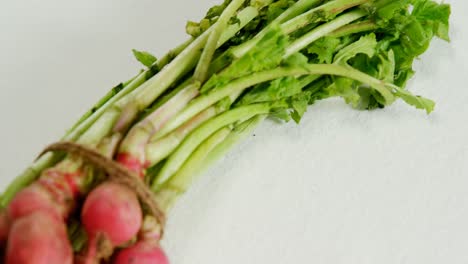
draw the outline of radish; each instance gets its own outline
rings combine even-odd
[[[1,210],[3,211],[0,211],[0,247],[3,247],[3,245],[5,242],[7,240],[10,228],[10,222],[7,215],[5,211]]]
[[[129,170],[136,173],[141,177],[144,177],[143,173],[148,166],[146,162],[142,162],[137,158],[127,153],[121,153],[117,155],[116,161],[120,164],[127,168]]]
[[[75,205],[75,201],[81,190],[84,184],[84,175],[81,171],[67,172],[75,168],[69,168],[66,161],[54,168],[44,171],[40,179],[24,189],[17,194],[8,206],[7,213],[9,218],[12,222],[22,217],[38,211],[45,212],[59,219],[65,220],[73,209]]]
[[[169,261],[163,250],[160,248],[159,244],[152,241],[143,240],[128,248],[119,251],[111,263],[116,264],[169,264]]]
[[[48,194],[46,190],[39,185],[35,184],[29,187],[28,187],[20,192],[11,203],[8,208],[8,215],[13,221],[20,218],[28,215],[37,211],[45,212],[55,217],[55,218],[59,218],[61,214],[60,214],[58,205],[52,200],[50,194]]]
[[[18,193],[9,205],[4,215],[1,219],[1,234],[3,238],[6,231],[8,240],[6,262],[7,264],[32,263],[72,263],[72,254],[71,245],[68,240],[65,221],[74,206],[75,197],[78,195],[79,190],[77,187],[81,181],[82,173],[78,172],[70,173],[64,171],[59,168],[44,171],[42,177],[31,185]],[[8,221],[5,226],[4,221]]]
[[[105,182],[92,191],[88,196],[83,206],[81,218],[89,238],[88,248],[86,250],[84,263],[98,263],[99,259],[109,257],[112,253],[114,246],[118,246],[129,241],[136,236],[142,223],[142,211],[136,194],[130,189],[123,185],[111,182]],[[109,252],[99,252],[99,242],[100,236],[109,242]]]
[[[35,212],[21,218],[14,222],[11,227],[6,255],[6,264],[72,264],[72,250],[69,242],[67,236],[65,223],[61,220],[45,212]]]

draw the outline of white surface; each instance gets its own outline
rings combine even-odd
[[[171,215],[165,245],[173,264],[221,263],[225,264],[290,263],[355,264],[435,263],[468,264],[468,164],[468,89],[466,85],[468,70],[468,16],[468,2],[461,0],[452,0],[453,8],[452,44],[436,41],[416,66],[418,72],[409,89],[437,100],[437,111],[430,116],[399,103],[387,109],[370,113],[353,111],[340,101],[322,102],[311,108],[300,126],[265,124],[249,139],[209,172],[180,202]],[[61,0],[3,0],[0,4],[0,146],[0,190],[19,173],[46,144],[56,140],[73,121],[111,86],[131,76],[139,69],[130,52],[133,47],[161,54],[185,39],[184,28],[186,19],[199,19],[215,1],[161,0],[120,1],[102,0],[65,1]]]

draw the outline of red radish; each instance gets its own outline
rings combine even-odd
[[[136,157],[135,157],[128,153],[121,153],[117,155],[116,161],[120,164],[125,167],[129,170],[136,173],[142,178],[144,177],[144,170],[148,168],[150,164],[147,162],[142,162]]]
[[[161,236],[161,226],[158,220],[151,216],[146,216],[145,218],[139,234],[139,241],[133,245],[127,248],[120,251],[114,256],[112,264],[129,264],[134,263],[151,264],[149,263],[158,264],[167,264],[169,263],[168,259],[159,244]]]
[[[73,253],[69,242],[67,236],[65,223],[53,216],[45,212],[35,212],[17,220],[11,227],[6,255],[6,264],[72,264]]]
[[[123,185],[111,182],[105,182],[92,191],[87,197],[82,210],[81,219],[90,239],[89,245],[85,254],[85,263],[95,263],[99,257],[96,249],[98,241],[97,240],[99,235],[104,236],[110,243],[112,247],[124,244],[136,236],[142,223],[142,211],[136,194],[130,189]]]
[[[79,193],[79,188],[82,184],[84,174],[79,171],[72,173],[63,171],[59,168],[44,171],[40,179],[24,189],[17,194],[8,206],[7,213],[9,218],[12,222],[22,217],[38,211],[45,212],[56,217],[57,218],[66,219],[72,210],[75,204],[75,200]]]
[[[3,239],[5,232],[8,239],[6,257],[6,264],[20,264],[24,263],[41,264],[52,264],[59,263],[63,264],[72,263],[72,251],[70,243],[68,240],[65,221],[75,204],[75,199],[79,192],[79,187],[83,181],[83,173],[77,171],[70,173],[64,168],[65,162],[55,168],[44,171],[40,179],[18,193],[11,202],[5,212],[5,215],[0,217],[0,238]]]
[[[8,215],[13,221],[20,218],[39,211],[54,215],[57,219],[60,218],[60,214],[57,205],[55,204],[46,190],[37,184],[34,184],[20,191],[15,197],[11,203],[8,208]]]
[[[163,251],[159,248],[158,243],[159,239],[147,239],[143,238],[132,246],[119,252],[116,258],[113,259],[113,263],[132,264],[130,263],[153,264],[167,264],[169,263]],[[145,170],[149,167],[150,163],[142,161],[145,155],[135,155],[125,152],[121,152],[116,156],[116,161],[123,166],[137,175],[144,180]],[[137,153],[142,149],[133,145],[132,150]],[[82,259],[78,259],[78,264],[86,264],[90,263]],[[144,233],[149,230],[144,230],[145,226],[140,222],[138,226],[143,229]],[[145,144],[136,144],[139,146],[145,146],[148,138],[144,137]],[[156,232],[159,235],[159,230],[155,228]],[[154,231],[151,227],[149,231],[150,232]],[[116,217],[112,217],[112,219],[117,219]],[[149,133],[146,137],[150,137]]]
[[[1,210],[3,211],[0,211],[0,247],[3,247],[3,245],[6,241],[7,240],[10,228],[10,221],[5,211]]]
[[[112,262],[114,264],[169,264],[169,261],[163,250],[160,247],[157,242],[147,241],[149,240],[141,241],[130,247],[122,250],[118,252],[116,256]]]
[[[142,211],[136,195],[132,190],[125,186],[111,182],[107,182],[102,184],[92,191],[88,196],[82,210],[82,221],[85,228],[91,236],[103,231],[115,246],[125,243],[137,234],[142,222]]]

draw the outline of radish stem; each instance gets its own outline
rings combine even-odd
[[[288,57],[293,54],[301,50],[306,47],[311,43],[322,37],[327,35],[335,30],[356,20],[365,16],[366,12],[359,10],[355,10],[357,11],[352,11],[343,15],[335,19],[331,22],[327,23],[317,27],[300,38],[296,40],[288,47],[286,52],[285,57]]]
[[[232,17],[236,11],[246,0],[233,0],[226,8],[218,19],[214,26],[213,26],[204,49],[194,73],[194,80],[200,83],[204,83],[208,75],[208,70],[214,54],[217,48],[218,42],[222,33],[226,28],[229,21]]]
[[[160,189],[162,184],[168,180],[180,167],[186,160],[197,146],[214,132],[222,127],[241,120],[245,120],[259,114],[265,114],[269,112],[272,106],[271,104],[257,104],[242,107],[231,110],[220,115],[203,124],[188,136],[170,157],[154,181],[152,187],[153,191],[156,192]]]

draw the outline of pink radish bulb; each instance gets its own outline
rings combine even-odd
[[[9,234],[9,238],[6,255],[6,264],[72,264],[73,258],[72,249],[68,240],[67,236],[65,223],[53,216],[45,212],[37,212],[28,215],[16,220],[12,226]]]
[[[156,242],[150,241],[141,241],[128,248],[119,251],[113,260],[111,264],[169,264],[169,261],[166,255],[160,246]]]
[[[7,240],[10,228],[10,221],[5,211],[0,211],[0,247],[4,247],[3,246],[6,241]]]
[[[137,196],[132,190],[125,186],[120,184],[110,182],[106,182],[95,189],[89,194],[83,206],[81,218],[84,226],[88,234],[91,238],[96,236],[100,233],[106,236],[113,245],[117,246],[129,241],[137,234],[142,222],[142,211]]]
[[[35,212],[41,211],[55,216],[56,218],[60,218],[59,207],[52,200],[49,194],[42,188],[38,185],[32,185],[22,190],[22,191],[17,194],[8,207],[8,215],[11,221],[16,221],[14,220]]]
[[[116,161],[123,166],[129,170],[137,174],[140,178],[144,178],[144,172],[146,168],[150,165],[148,162],[141,162],[138,158],[131,155],[132,154],[125,153],[121,153],[117,155]]]

